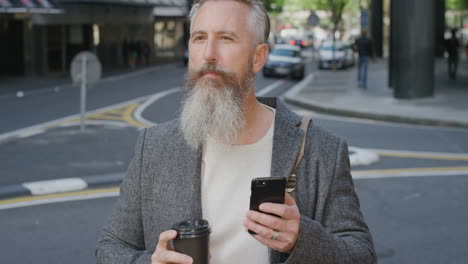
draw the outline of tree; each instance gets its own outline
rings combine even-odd
[[[468,16],[468,0],[445,0],[446,6],[447,9],[452,11],[456,13],[458,16],[459,17],[461,26],[463,27],[463,22],[466,16]]]
[[[273,13],[279,13],[281,12],[286,0],[263,0],[263,2],[267,10],[270,14]]]
[[[456,10],[467,10],[468,8],[468,0],[446,0],[446,3],[447,9]]]
[[[343,13],[346,9],[357,5],[361,6],[361,0],[288,0],[288,4],[290,4],[300,8],[312,10],[322,10],[330,12],[330,19],[332,23],[332,31],[333,47],[332,52],[333,70],[336,70],[335,54],[336,34],[342,21],[342,17]]]

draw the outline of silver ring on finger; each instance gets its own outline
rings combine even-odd
[[[279,231],[274,229],[273,228],[273,233],[271,239],[272,240],[276,241],[278,239],[279,235]]]

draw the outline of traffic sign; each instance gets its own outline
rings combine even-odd
[[[94,83],[100,80],[102,72],[102,68],[101,64],[99,60],[94,53],[87,51],[82,51],[76,55],[73,59],[71,64],[70,71],[71,77],[74,84],[78,84],[83,82],[90,83]]]
[[[80,84],[81,95],[80,106],[80,130],[84,132],[85,126],[86,99],[87,83],[94,83],[98,81],[101,77],[102,72],[102,68],[101,64],[95,54],[88,51],[84,51],[79,53],[73,58],[70,69],[71,75],[72,80],[74,84]]]

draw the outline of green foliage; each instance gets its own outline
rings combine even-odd
[[[327,5],[327,1],[329,0],[287,0],[287,4],[294,7],[294,9],[319,10],[328,10]]]
[[[263,0],[263,2],[266,8],[269,13],[280,13],[286,1],[287,0]]]
[[[342,15],[345,10],[355,10],[359,8],[361,2],[367,2],[370,0],[286,0],[286,4],[293,6],[297,10],[301,9],[304,10],[317,10],[330,11],[331,15],[330,19],[335,26],[338,26],[342,19]]]
[[[468,0],[444,0],[446,1],[446,5],[447,9],[454,10],[467,10],[468,8]]]
[[[314,10],[319,10],[332,11],[332,9],[337,8],[343,7],[343,9],[353,8],[357,8],[363,2],[368,2],[371,0],[286,0],[286,4],[295,7],[299,9]]]

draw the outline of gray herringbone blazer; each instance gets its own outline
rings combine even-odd
[[[105,225],[96,250],[97,262],[113,264],[126,263],[151,263],[150,258],[156,247],[160,233],[170,229],[173,223],[191,218],[202,218],[201,199],[201,153],[190,149],[185,143],[177,120],[143,130],[136,144],[135,156],[130,165],[128,173],[121,186],[121,193],[111,217]],[[361,213],[351,177],[347,146],[344,141],[311,124],[306,141],[305,155],[297,170],[296,201],[301,213],[300,233],[295,247],[291,255],[270,250],[270,263],[354,263],[363,264],[376,262],[376,257],[370,233]],[[276,99],[268,98],[259,100],[276,109],[272,164],[271,173],[272,177],[287,177],[292,167],[299,150],[303,133],[299,127],[301,118],[289,110]]]

